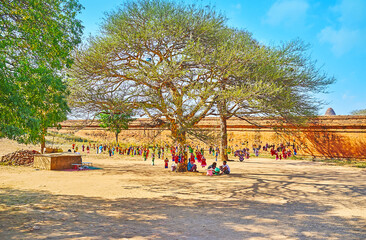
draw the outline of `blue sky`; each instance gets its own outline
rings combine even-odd
[[[252,33],[255,39],[263,43],[274,45],[299,38],[310,45],[309,53],[313,60],[317,60],[319,66],[330,76],[334,76],[338,81],[329,88],[329,93],[319,97],[329,103],[321,107],[319,114],[323,115],[327,107],[332,107],[338,115],[347,115],[353,110],[366,108],[366,0],[209,0],[201,0],[195,1],[187,0],[182,2],[199,4],[204,6],[208,4],[215,6],[216,10],[221,12],[228,17],[228,25],[240,29],[244,29]],[[97,34],[99,27],[106,12],[116,9],[124,0],[79,0],[85,9],[79,17],[83,22],[84,28],[84,36]]]

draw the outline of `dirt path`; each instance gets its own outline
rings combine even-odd
[[[157,160],[155,167],[137,157],[124,158],[92,154],[84,157],[84,161],[90,161],[103,169],[73,172],[36,170],[26,167],[10,167],[0,166],[0,239],[119,239],[123,238],[142,239],[329,239],[366,239],[366,171],[361,169],[326,165],[319,163],[292,160],[278,161],[270,159],[252,159],[243,163],[237,162],[229,162],[233,174],[226,176],[206,176],[202,173],[173,173],[163,168],[163,160]]]

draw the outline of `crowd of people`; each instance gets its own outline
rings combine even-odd
[[[267,152],[271,154],[271,156],[275,156],[276,160],[286,159],[286,158],[297,155],[297,148],[294,143],[292,145],[288,143],[289,144],[282,144],[274,145],[276,144],[271,145],[267,144],[262,147],[261,145],[255,146],[253,146],[253,153],[257,158],[261,149],[264,152],[262,153]],[[245,148],[237,150],[234,152],[234,156],[238,157],[241,162],[245,159],[249,159],[250,157],[250,149],[246,147]]]
[[[196,172],[199,163],[203,169],[207,166],[207,161],[205,155],[211,155],[215,158],[215,162],[208,167],[208,175],[213,175],[230,174],[230,167],[228,166],[226,161],[224,161],[222,166],[216,167],[216,163],[221,151],[220,147],[210,145],[207,150],[199,146],[193,146],[187,145],[181,146],[164,144],[166,145],[152,145],[154,146],[138,145],[122,146],[118,144],[107,144],[83,143],[80,150],[88,154],[92,151],[94,151],[98,154],[106,153],[111,157],[117,154],[119,155],[132,156],[140,156],[145,161],[151,157],[151,164],[155,166],[155,157],[164,161],[164,167],[169,169],[169,162],[172,161],[171,168],[172,171],[176,171],[179,165],[183,164],[187,171]],[[285,144],[272,145],[266,144],[263,146],[254,144],[252,147],[252,152],[254,156],[258,157],[260,151],[269,153],[278,160],[285,159],[297,154],[297,149],[293,143],[293,145]],[[234,151],[234,147],[229,147],[225,150],[229,156],[232,154],[236,157],[238,157],[240,162],[250,158],[251,150],[247,147]],[[69,151],[79,152],[79,147],[73,142],[72,147]]]

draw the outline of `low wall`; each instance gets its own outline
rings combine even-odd
[[[275,131],[273,127],[280,125],[278,119],[270,118],[250,118],[246,121],[238,118],[232,118],[227,121],[228,139],[228,145],[234,148],[239,148],[243,146],[251,148],[252,145],[256,145],[288,143],[305,146],[300,149],[299,153],[306,155],[324,155],[324,148],[337,153],[341,147],[343,150],[341,156],[348,157],[365,158],[365,154],[361,154],[366,140],[366,116],[357,116],[339,115],[337,116],[320,116],[313,120],[305,127],[295,129],[291,126],[283,126],[285,131]],[[129,124],[129,129],[121,132],[119,136],[119,143],[134,144],[171,143],[172,141],[170,132],[167,128],[153,127],[150,119],[138,119]],[[80,120],[70,120],[62,123],[62,128],[61,132],[68,132],[80,137],[96,141],[100,143],[114,142],[115,138],[114,134],[107,131],[100,127],[98,121],[88,122]],[[195,127],[195,131],[204,131],[211,134],[212,138],[209,142],[203,142],[191,136],[187,136],[187,141],[191,144],[206,147],[209,145],[219,146],[219,137],[220,122],[218,118],[208,117],[201,120]]]
[[[68,154],[56,153],[54,154],[44,154],[36,155],[35,154],[33,167],[36,168],[46,170],[57,170],[70,169],[72,168],[72,164],[80,164],[82,163],[82,159],[80,154]]]

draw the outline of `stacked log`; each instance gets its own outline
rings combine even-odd
[[[1,160],[1,164],[6,165],[20,166],[21,165],[28,166],[32,166],[34,161],[34,155],[39,154],[41,154],[37,151],[33,150],[21,150],[2,156]]]

